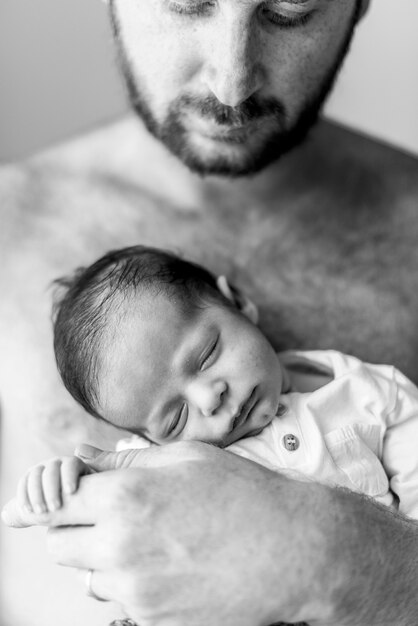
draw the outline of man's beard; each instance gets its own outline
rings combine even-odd
[[[334,84],[345,57],[349,50],[361,7],[361,0],[357,0],[347,31],[332,65],[316,90],[305,103],[301,112],[292,126],[287,127],[287,111],[285,106],[275,98],[262,98],[255,94],[236,107],[227,106],[219,102],[213,94],[202,98],[188,95],[181,95],[171,103],[164,121],[158,121],[155,117],[146,96],[134,74],[127,52],[124,45],[114,0],[110,1],[111,20],[118,53],[119,63],[127,88],[132,108],[143,121],[149,132],[160,141],[192,171],[201,175],[218,175],[236,177],[254,174],[265,168],[300,144],[317,121],[321,109]],[[222,140],[225,146],[231,148],[234,143],[239,147],[240,154],[223,154],[221,149],[215,150],[213,155],[209,155],[193,143],[190,137],[190,132],[184,124],[184,120],[189,114],[198,114],[201,119],[215,122],[221,130],[225,130]],[[265,123],[268,131],[259,143],[252,145],[250,140],[245,147],[245,136],[238,138],[231,133],[228,137],[228,129],[248,124],[250,133],[252,124],[256,125],[260,120],[260,128]]]

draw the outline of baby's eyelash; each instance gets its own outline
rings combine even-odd
[[[179,424],[182,417],[184,411],[187,410],[187,405],[183,404],[181,408],[176,415],[167,432],[168,435],[171,435],[177,428]]]
[[[203,368],[208,362],[214,354],[215,351],[218,345],[219,338],[217,338],[210,348],[209,350],[204,357],[199,369],[203,369]]]

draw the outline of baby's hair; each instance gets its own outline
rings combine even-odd
[[[72,276],[59,279],[54,283],[61,289],[53,308],[54,349],[58,369],[65,386],[74,398],[92,415],[101,419],[99,407],[99,387],[100,359],[113,337],[119,322],[128,311],[133,299],[145,293],[155,295],[162,293],[180,306],[183,314],[190,316],[200,308],[216,301],[231,306],[229,302],[218,289],[215,276],[200,265],[185,260],[170,252],[156,248],[137,245],[109,252],[90,266],[76,270]]]

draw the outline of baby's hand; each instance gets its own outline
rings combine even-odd
[[[63,505],[63,495],[68,495],[73,493],[77,490],[80,476],[93,472],[79,457],[72,456],[52,459],[31,468],[19,482],[17,492],[17,498],[19,505],[37,514],[55,511]]]

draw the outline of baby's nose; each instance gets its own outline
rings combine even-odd
[[[227,390],[227,386],[226,382],[222,381],[217,381],[210,386],[207,390],[207,392],[202,400],[201,405],[201,412],[204,417],[208,417],[215,416],[219,409],[222,407]]]

